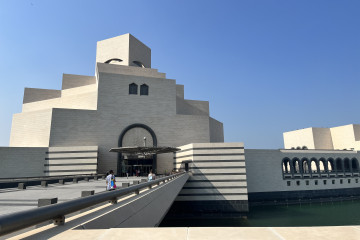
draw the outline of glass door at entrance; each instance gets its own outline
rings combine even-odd
[[[152,169],[152,165],[125,165],[126,173],[130,174],[128,175],[131,176],[147,176]]]
[[[153,167],[153,160],[152,158],[144,159],[135,158],[131,159],[124,159],[123,162],[123,174],[125,177],[127,172],[129,176],[147,176],[152,169]]]

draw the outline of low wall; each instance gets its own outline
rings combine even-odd
[[[9,178],[32,177],[49,176],[72,175],[95,174],[97,173],[98,146],[78,146],[76,147],[0,147],[0,178]]]
[[[48,148],[44,147],[0,147],[0,178],[30,177],[43,176],[44,174],[44,164],[46,152]]]
[[[80,174],[97,174],[97,168],[98,146],[78,146],[74,147],[49,147],[49,148],[46,154],[45,163],[45,174],[48,176],[73,175]]]

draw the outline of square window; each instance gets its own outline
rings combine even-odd
[[[332,180],[332,184],[335,184],[335,180]]]
[[[327,183],[327,180],[323,180],[324,185],[328,184]]]
[[[296,184],[299,186],[300,185],[300,181],[296,181]]]
[[[287,186],[290,186],[291,184],[291,182],[289,181],[287,181]]]
[[[343,179],[340,179],[340,184],[343,184]]]
[[[348,183],[350,184],[351,183],[351,179],[348,179]]]
[[[315,185],[318,185],[318,180],[315,180]]]
[[[309,180],[306,180],[306,185],[309,185]]]

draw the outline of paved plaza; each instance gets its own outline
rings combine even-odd
[[[63,185],[59,184],[49,184],[48,187],[36,186],[28,186],[26,190],[21,190],[16,188],[12,188],[0,189],[0,216],[37,207],[38,205],[38,199],[45,198],[58,198],[58,203],[81,197],[81,191],[87,191],[94,190],[95,194],[101,192],[105,191],[106,186],[105,179],[98,179],[100,180],[80,181],[77,183],[67,182]],[[121,187],[121,184],[128,182],[131,184],[135,180],[141,180],[141,177],[128,177],[130,178],[123,177],[125,178],[117,178],[117,186]]]

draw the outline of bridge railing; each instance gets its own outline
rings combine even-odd
[[[3,216],[0,217],[0,236],[16,231],[50,220],[53,220],[55,225],[62,225],[65,221],[65,215],[76,212],[89,207],[108,201],[115,203],[117,202],[117,198],[132,193],[139,194],[139,191],[146,188],[150,188],[154,185],[160,185],[161,182],[165,182],[177,178],[186,176],[186,172],[182,172],[176,174],[164,177],[148,182],[142,183],[125,188],[106,192],[82,198],[80,198],[52,205],[37,208],[19,212]]]

